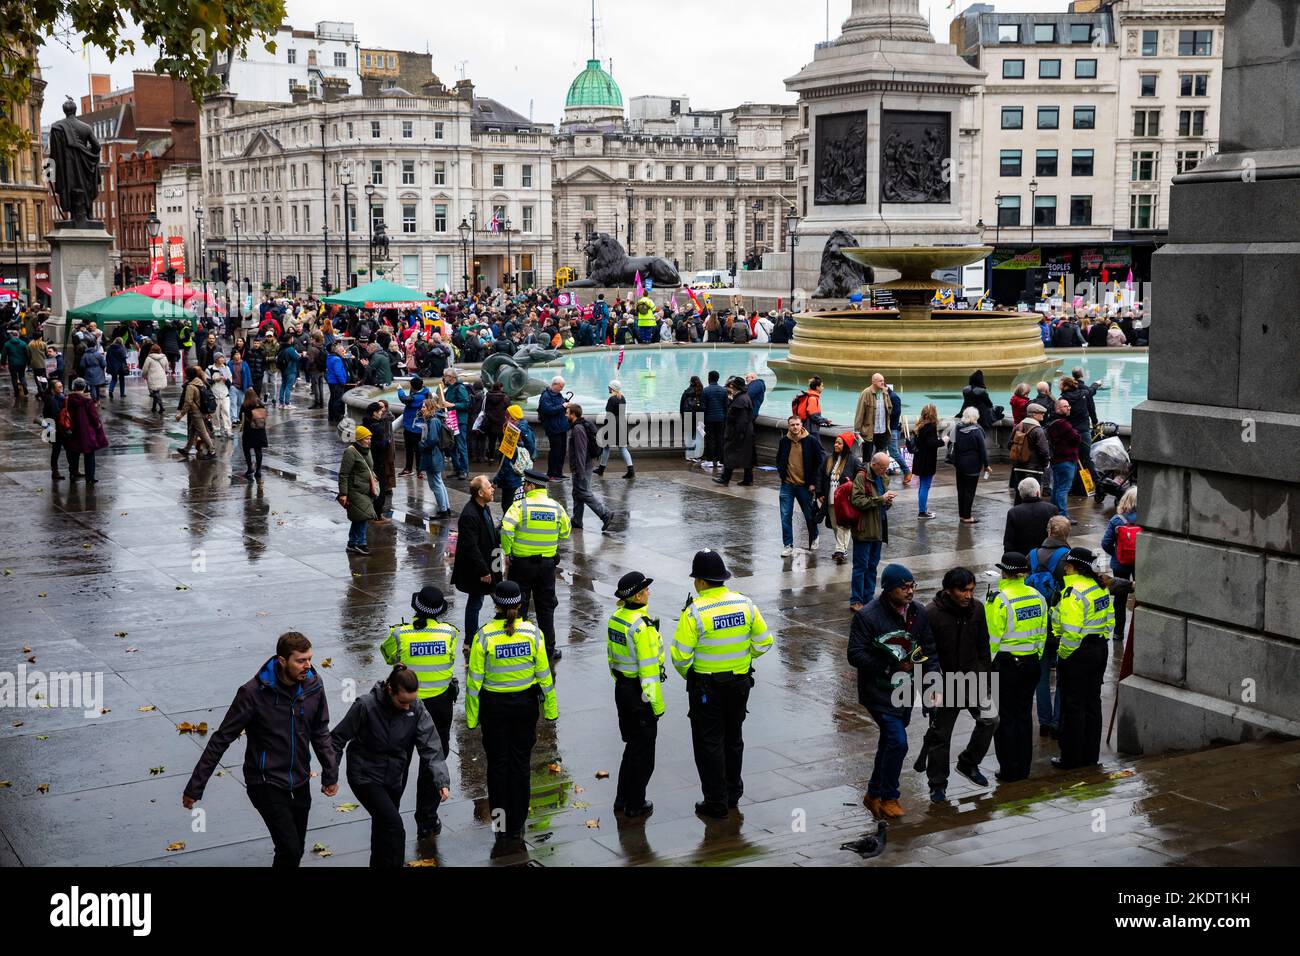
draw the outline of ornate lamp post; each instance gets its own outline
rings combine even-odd
[[[472,284],[474,293],[477,294],[478,290],[478,264],[476,248],[477,220],[478,218],[476,209],[472,208],[468,217],[470,228],[472,267]]]
[[[512,223],[508,215],[502,224],[507,240],[507,277],[509,280],[512,295],[517,291],[514,275],[514,267],[512,255],[511,240],[511,231]]]
[[[1036,223],[1036,216],[1035,195],[1039,185],[1035,179],[1032,178],[1028,186],[1031,196],[1031,246],[1034,242],[1034,231]]]
[[[363,189],[367,198],[368,242],[368,281],[374,281],[374,258],[373,217],[373,197],[376,191],[373,182],[368,182]]]
[[[240,236],[241,221],[237,215],[232,215],[232,224],[236,240],[236,259],[235,274],[236,296],[236,322],[242,324],[242,286],[241,277]]]
[[[350,164],[340,172],[340,183],[343,188],[343,223],[345,242],[345,259],[344,268],[345,276],[344,289],[353,287],[353,276],[350,257],[350,209],[349,190],[353,183],[353,178]]]
[[[628,231],[627,252],[631,256],[633,247],[633,223],[634,201],[635,191],[631,186],[625,187],[625,196],[627,200],[628,220]]]
[[[798,226],[799,220],[795,211],[792,209],[787,212],[786,220],[787,228],[787,241],[791,258],[790,281],[790,307],[792,314],[794,310],[795,278],[795,252],[798,242]]]
[[[193,211],[197,226],[197,239],[198,247],[197,251],[198,265],[200,274],[202,297],[202,314],[206,319],[208,266],[204,248],[202,227],[205,211],[201,206],[196,206]]]
[[[468,248],[470,229],[468,222],[463,218],[458,230],[462,246],[462,251],[464,266],[464,291],[468,295],[469,287],[469,271]]]

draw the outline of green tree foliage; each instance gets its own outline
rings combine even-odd
[[[105,51],[110,61],[136,52],[136,40],[122,36],[132,22],[141,28],[145,42],[158,49],[154,72],[175,77],[189,84],[197,102],[220,89],[220,78],[208,74],[209,62],[219,52],[234,58],[247,50],[250,42],[262,40],[269,51],[276,49],[272,38],[285,16],[284,0],[0,0],[0,108],[0,154],[31,148],[33,142],[14,120],[14,106],[29,97],[37,53],[44,43],[56,42],[77,51],[84,44]]]

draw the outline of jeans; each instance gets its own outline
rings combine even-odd
[[[1038,721],[1041,727],[1059,728],[1061,709],[1060,693],[1058,688],[1054,701],[1051,685],[1051,673],[1058,660],[1055,650],[1046,650],[1041,660],[1041,672],[1036,691]]]
[[[463,425],[456,436],[456,442],[452,460],[456,476],[466,476],[469,471],[466,430]]]
[[[312,407],[319,407],[324,404],[323,393],[323,374],[318,372],[309,372],[308,377],[311,391],[312,403]]]
[[[655,330],[654,327],[644,326],[638,328],[637,332],[638,336],[638,341],[642,344],[648,344],[652,342]]]
[[[783,545],[787,547],[793,547],[793,507],[795,500],[799,503],[808,531],[811,549],[816,545],[820,531],[814,519],[812,493],[808,488],[783,482],[779,491],[780,514]]]
[[[291,404],[292,391],[297,379],[298,373],[296,367],[291,366],[284,371],[282,384],[280,388],[279,397],[281,406]]]
[[[360,547],[365,547],[367,543],[367,538],[368,522],[364,520],[350,522],[350,526],[348,542],[349,546]]]
[[[1063,462],[1052,465],[1052,480],[1053,484],[1052,501],[1057,507],[1060,515],[1068,517],[1068,498],[1078,466],[1075,462]]]
[[[902,456],[899,445],[900,431],[897,429],[892,429],[887,450],[889,455],[899,466],[905,476],[911,474],[911,471],[905,462]]]
[[[484,602],[485,595],[481,593],[472,593],[465,596],[464,640],[467,648],[469,642],[478,631],[481,612]]]
[[[111,399],[116,387],[119,397],[125,397],[125,385],[127,376],[123,373],[115,373],[110,376],[110,381],[108,394]]]
[[[295,868],[299,866],[305,847],[305,842],[311,799],[309,785],[304,785],[293,790],[285,790],[269,784],[249,784],[247,790],[249,798],[261,816],[270,834],[275,848],[273,868]]]
[[[149,393],[151,400],[151,412],[159,414],[164,413],[165,409],[161,399],[161,390],[150,389]]]
[[[852,549],[853,565],[851,583],[851,603],[865,605],[873,599],[877,578],[877,570],[882,555],[883,541],[862,541],[854,540]]]
[[[425,473],[428,485],[435,498],[439,513],[444,513],[450,510],[450,505],[448,495],[441,472],[430,471]]]
[[[589,473],[584,470],[575,470],[572,475],[573,512],[572,519],[572,527],[583,527],[584,508],[589,508],[604,522],[608,521],[610,514],[608,510],[591,490]]]
[[[616,446],[622,457],[626,465],[629,469],[633,469],[633,461],[627,446]],[[611,451],[615,448],[607,446],[602,451],[600,458],[599,464],[602,468],[606,466],[609,460]]]
[[[388,788],[374,783],[352,785],[352,791],[372,819],[369,866],[373,868],[400,868],[404,864],[405,830],[399,809],[402,793],[401,787]]]
[[[712,421],[704,420],[705,434],[704,460],[713,463],[720,463],[724,454],[722,450],[725,424],[725,420]]]
[[[230,412],[230,416],[233,423],[239,423],[241,418],[241,413],[244,396],[244,393],[239,388],[231,387],[229,396]]]
[[[867,792],[870,797],[882,800],[897,800],[900,795],[899,784],[901,773],[908,749],[908,743],[906,731],[907,719],[897,714],[873,709],[869,711],[879,730],[879,740]]]
[[[925,514],[928,510],[928,498],[932,484],[935,476],[933,475],[919,477],[918,496],[918,513]]]

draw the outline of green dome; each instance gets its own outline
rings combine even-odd
[[[587,63],[587,68],[575,78],[568,91],[565,108],[578,107],[623,107],[623,101],[620,89],[613,79],[601,66],[601,60],[591,58]]]

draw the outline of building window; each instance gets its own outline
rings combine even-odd
[[[674,201],[673,197],[665,197],[664,204],[664,208],[666,212],[671,212],[674,208]]]
[[[1056,32],[1055,25],[1050,23],[1046,24],[1034,23],[1033,30],[1034,42],[1037,44],[1052,44],[1056,43]]]
[[[1075,62],[1075,79],[1095,79],[1097,76],[1097,60],[1091,58],[1087,59],[1077,59]]]
[[[356,205],[349,205],[347,209],[347,229],[352,232],[357,232],[357,224]]]
[[[384,210],[382,205],[372,205],[370,209],[371,227],[372,232],[378,227],[383,225],[385,221],[384,214]]]
[[[675,167],[671,165],[665,165],[663,179],[666,181],[670,181],[674,180],[675,172]]]
[[[1197,137],[1204,136],[1206,110],[1196,109],[1198,110],[1180,110],[1179,115],[1179,135]]]
[[[635,164],[628,164],[627,169],[627,179],[632,180],[636,180],[636,168]]]
[[[1061,75],[1061,61],[1058,59],[1044,59],[1039,61],[1039,70],[1038,74],[1040,79],[1060,79]]]
[[[595,212],[595,197],[590,195],[583,197],[584,205],[584,212],[592,213]]]
[[[1132,151],[1131,164],[1131,182],[1148,182],[1155,181],[1157,177],[1158,162],[1156,152],[1152,150]]]
[[[689,243],[695,240],[694,230],[695,222],[687,220],[684,224],[684,241]]]
[[[685,181],[694,181],[694,175],[695,167],[688,164],[685,168]]]
[[[434,185],[446,185],[446,161],[435,161],[433,165]]]
[[[655,202],[654,197],[646,197],[644,207],[647,212],[653,211],[655,207]]]
[[[405,120],[402,123],[402,138],[407,139],[413,139],[413,121]]]
[[[1073,129],[1095,129],[1096,108],[1091,106],[1074,107],[1073,114]]]
[[[416,206],[413,204],[404,204],[402,207],[402,232],[405,234],[414,234],[416,231]]]
[[[1019,177],[1022,173],[1022,150],[1000,150],[1000,176],[1005,177]]]
[[[289,48],[287,51],[287,62],[290,64],[297,64],[297,50],[293,48]]]
[[[716,167],[711,165],[705,167],[705,177],[706,181],[714,181],[716,176]]]
[[[706,251],[704,259],[706,271],[711,271],[715,269],[716,265],[716,254],[712,251]]]
[[[793,182],[795,178],[795,167],[791,165],[787,165],[785,168],[785,180],[788,182]]]
[[[402,185],[415,185],[415,160],[402,160],[402,166],[401,181]]]
[[[674,240],[674,222],[670,220],[665,222],[664,227],[664,239],[665,243],[672,243]]]
[[[1157,137],[1159,133],[1160,110],[1136,110],[1134,116],[1134,137]]]
[[[1086,23],[1074,23],[1069,25],[1069,35],[1071,43],[1087,43],[1091,41],[1092,37],[1092,28],[1090,24]]]
[[[1023,107],[1003,107],[1001,111],[1001,128],[1017,130],[1023,128]]]
[[[998,24],[998,42],[1018,44],[1020,41],[1020,28],[1018,24]]]
[[[766,167],[762,165],[757,165],[755,168],[755,181],[766,181]]]
[[[1002,79],[1023,79],[1025,76],[1025,61],[1022,59],[1004,59],[1002,62]]]
[[[371,160],[371,169],[370,182],[375,185],[383,185],[383,165],[382,161],[376,160]]]
[[[346,138],[350,140],[354,137],[354,128],[352,122],[348,122],[345,124],[346,132]]]
[[[1179,30],[1179,48],[1178,52],[1180,56],[1212,56],[1212,31],[1206,30]]]
[[[299,219],[298,208],[295,204],[290,207],[291,211],[291,215],[292,233],[298,233],[299,229]]]
[[[525,233],[532,233],[534,230],[534,207],[530,205],[525,205],[521,207],[522,221],[522,227],[521,231]]]
[[[443,233],[447,232],[447,204],[436,204],[434,216],[434,233]]]
[[[1208,95],[1208,83],[1209,75],[1204,73],[1182,73],[1180,77],[1180,96],[1187,97],[1204,97]]]
[[[1037,149],[1035,159],[1035,176],[1053,177],[1057,175],[1058,167],[1058,151],[1054,149]]]
[[[1094,149],[1073,149],[1072,154],[1072,176],[1092,176],[1094,168]]]
[[[735,241],[735,225],[734,221],[728,221],[725,230],[725,240],[730,243]]]
[[[379,139],[381,135],[381,128],[379,120],[371,120],[371,139]]]
[[[1072,196],[1070,202],[1070,226],[1092,226],[1092,196]]]
[[[737,181],[737,166],[727,166],[727,181]]]
[[[711,220],[704,223],[704,240],[707,242],[711,242],[715,241],[715,223]]]
[[[434,140],[440,140],[444,139],[444,122],[434,122]]]
[[[1179,150],[1177,154],[1176,169],[1178,174],[1189,172],[1196,167],[1200,163],[1202,156],[1202,150]]]
[[[317,66],[317,51],[313,49],[308,51],[308,58],[307,62],[309,66]]]
[[[334,52],[333,56],[334,66],[338,68],[347,68],[347,56],[346,52]]]
[[[303,205],[303,228],[304,232],[311,232],[311,220],[310,213],[311,209],[310,205]]]
[[[1154,228],[1156,196],[1149,194],[1135,195],[1130,196],[1130,229],[1139,230],[1148,230]]]
[[[525,164],[522,166],[521,181],[521,188],[532,188],[533,184],[533,168],[531,164]]]
[[[704,211],[707,213],[713,213],[715,210],[715,199],[711,198],[706,198],[704,201]]]
[[[736,201],[734,197],[727,197],[725,201],[725,211],[729,213],[734,213],[736,210]]]
[[[493,186],[496,188],[503,188],[505,185],[505,168],[504,164],[493,164]]]
[[[766,224],[761,221],[756,221],[754,225],[754,236],[755,242],[763,242],[766,238]]]
[[[1155,97],[1157,94],[1157,88],[1158,74],[1143,74],[1139,76],[1140,84],[1140,90],[1139,95],[1142,97]]]
[[[646,242],[653,242],[655,234],[654,223],[653,221],[645,221],[644,238]]]
[[[1057,196],[1034,196],[1034,226],[1039,227],[1056,226],[1056,220]]]
[[[1021,196],[1004,196],[1001,200],[1001,204],[998,208],[998,225],[1005,227],[1015,227],[1021,224]]]
[[[1038,107],[1037,112],[1037,128],[1042,129],[1059,129],[1059,107]]]
[[[1159,30],[1144,30],[1142,33],[1142,42],[1141,55],[1145,57],[1150,57],[1158,55]]]
[[[296,165],[290,165],[289,169],[290,173],[291,188],[297,188],[297,169]],[[231,191],[234,191],[234,172],[231,172]]]

